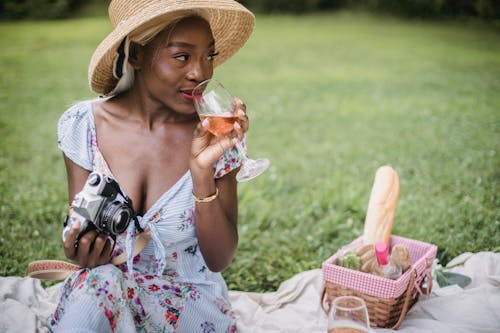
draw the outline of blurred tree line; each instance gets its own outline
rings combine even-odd
[[[280,12],[287,12],[300,13],[327,10],[354,9],[387,13],[408,17],[433,18],[458,17],[476,17],[486,19],[500,19],[500,0],[241,0],[240,2],[249,8],[257,12],[271,13]]]
[[[85,2],[85,0],[0,0],[0,18],[13,20],[29,18],[34,19],[56,19],[69,17],[76,11],[78,11]]]
[[[406,17],[434,18],[473,17],[489,20],[500,20],[500,0],[240,0],[238,1],[257,13],[293,13],[298,14],[318,11],[346,9],[358,9],[377,12],[389,13]],[[102,15],[106,14],[110,0],[0,0],[0,19],[8,19],[12,20],[29,18],[34,19],[56,19],[74,16],[80,12],[83,6],[88,6],[90,2],[95,6],[102,7]]]

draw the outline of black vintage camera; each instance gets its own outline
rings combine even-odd
[[[66,219],[63,234],[63,242],[66,238],[66,234],[70,229],[75,220],[80,220],[80,235],[88,230],[95,229],[100,232],[107,234],[114,238],[126,230],[131,220],[135,220],[135,214],[129,199],[123,195],[117,182],[113,179],[98,172],[92,172],[89,176],[81,192],[76,195],[72,203],[73,210],[71,215]],[[123,200],[117,200],[118,195],[122,196]]]

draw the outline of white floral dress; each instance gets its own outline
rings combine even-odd
[[[140,218],[140,225],[151,232],[152,238],[142,252],[134,257],[129,256],[127,263],[117,266],[109,264],[90,269],[83,269],[71,275],[64,283],[60,302],[55,312],[48,320],[48,326],[56,330],[60,320],[65,314],[65,309],[75,302],[98,308],[105,315],[113,332],[186,332],[191,333],[236,332],[235,320],[228,298],[226,285],[220,273],[213,272],[208,269],[200,251],[195,233],[194,202],[192,198],[192,180],[189,170]],[[97,170],[113,177],[111,172],[98,148],[92,105],[93,100],[77,103],[63,114],[58,123],[58,145],[68,158],[87,170]],[[225,153],[215,166],[216,179],[239,166],[240,162],[234,150]],[[130,223],[128,232],[118,236],[113,255],[117,256],[133,243],[135,232],[135,225]],[[82,318],[87,315],[80,311]]]

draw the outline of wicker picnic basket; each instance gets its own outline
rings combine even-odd
[[[323,262],[322,269],[325,284],[322,297],[322,308],[327,312],[332,300],[339,296],[351,295],[363,298],[367,306],[370,319],[371,326],[375,328],[385,328],[398,329],[405,317],[407,312],[417,301],[421,294],[428,294],[432,288],[431,265],[436,256],[437,249],[436,245],[392,235],[390,241],[392,246],[401,243],[407,246],[410,253],[412,265],[399,279],[393,280],[371,274],[342,267],[335,264],[337,257],[346,251],[358,248],[363,243],[362,236],[340,249],[332,256]]]

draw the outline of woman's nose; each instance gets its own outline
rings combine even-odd
[[[213,65],[211,62],[205,61],[200,61],[202,60],[193,62],[187,76],[189,80],[194,80],[200,82],[206,79],[207,78],[211,77],[213,70]]]

